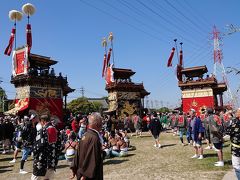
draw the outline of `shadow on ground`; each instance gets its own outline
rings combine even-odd
[[[223,162],[226,164],[224,165],[232,165],[232,160],[227,160]]]
[[[9,157],[0,159],[0,162],[6,161],[10,161],[14,158],[13,157],[7,158]]]
[[[0,166],[0,173],[8,172],[9,171],[13,171],[11,169],[7,169],[13,167],[13,165],[9,165],[7,166]]]
[[[169,147],[177,145],[175,144],[164,144],[166,145],[161,145],[161,148]]]
[[[70,167],[69,165],[59,165],[58,164],[57,169],[60,169]]]
[[[124,159],[122,160],[112,159],[110,160],[109,160],[103,163],[105,165],[116,164],[120,164],[124,162],[128,161],[130,160]]]
[[[210,157],[217,157],[217,153],[213,154],[204,154],[204,156],[205,158]]]

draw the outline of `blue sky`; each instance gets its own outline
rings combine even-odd
[[[104,50],[101,46],[101,38],[108,35],[112,31],[114,35],[114,48],[115,66],[121,68],[130,68],[137,72],[132,79],[136,82],[143,82],[147,91],[152,92],[148,99],[152,101],[154,106],[161,104],[160,101],[165,105],[174,106],[179,103],[181,93],[177,85],[177,81],[175,75],[175,69],[166,67],[167,59],[174,44],[172,39],[177,38],[179,43],[183,41],[184,67],[202,65],[206,64],[210,74],[213,70],[213,47],[211,37],[211,32],[214,24],[222,32],[226,32],[226,25],[230,23],[240,27],[240,0],[223,1],[215,0],[182,0],[73,0],[69,1],[45,0],[26,1],[12,0],[0,0],[0,76],[3,82],[1,85],[7,92],[8,97],[14,98],[15,94],[14,86],[9,83],[11,74],[11,57],[2,55],[7,45],[13,24],[8,17],[8,12],[13,9],[21,10],[22,5],[29,2],[35,5],[37,11],[31,18],[33,41],[32,53],[40,54],[51,57],[59,62],[55,68],[56,73],[63,72],[63,74],[68,76],[69,83],[71,87],[77,90],[69,96],[69,100],[80,96],[79,88],[83,86],[87,97],[100,97],[106,95],[104,80],[101,78],[101,74]],[[223,37],[223,44],[222,48],[224,57],[223,62],[225,67],[230,66],[240,67],[240,32]],[[17,25],[17,46],[25,45],[25,28],[27,20],[25,17]],[[236,90],[239,83],[239,77],[230,74],[228,77],[232,92],[236,95]],[[176,66],[177,59],[176,54],[173,61]]]

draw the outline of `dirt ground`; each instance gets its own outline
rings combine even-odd
[[[230,158],[230,147],[229,142],[225,142],[224,149],[225,167],[214,167],[214,164],[217,160],[216,152],[212,150],[204,150],[204,160],[190,159],[193,154],[193,146],[182,146],[179,142],[179,138],[171,133],[164,132],[160,136],[162,146],[161,150],[153,146],[154,142],[152,137],[148,133],[144,133],[142,138],[131,137],[131,144],[136,147],[136,150],[130,151],[129,156],[122,158],[113,158],[104,160],[104,179],[108,180],[115,179],[143,180],[144,179],[156,180],[195,179],[206,179],[219,180],[231,169]],[[19,174],[20,158],[14,165],[8,163],[12,158],[12,154],[4,155],[0,154],[0,179],[17,180],[23,180],[30,179],[32,170],[32,161],[30,156],[25,165],[25,170],[29,172],[28,174],[24,175]],[[70,178],[70,170],[65,160],[60,160],[55,177],[55,179],[63,180]]]

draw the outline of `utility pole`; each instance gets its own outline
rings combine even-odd
[[[80,88],[81,97],[83,98],[84,96],[85,90],[83,86]]]
[[[4,92],[2,88],[0,86],[0,102],[2,106],[2,112],[4,112]],[[0,84],[4,81],[0,80]]]

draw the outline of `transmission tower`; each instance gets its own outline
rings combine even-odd
[[[226,99],[230,104],[233,107],[235,103],[233,96],[231,92],[227,78],[225,69],[222,61],[223,59],[223,55],[222,51],[220,47],[222,46],[222,39],[221,34],[217,29],[215,25],[213,28],[213,33],[212,31],[213,36],[213,40],[214,50],[213,49],[214,57],[214,69],[213,74],[214,74],[216,79],[221,83],[225,83],[227,86],[227,90],[224,94],[224,95],[226,98]]]
[[[85,90],[83,86],[80,88],[81,97],[83,98],[84,96]]]

